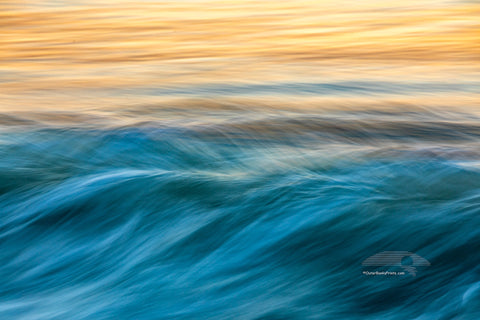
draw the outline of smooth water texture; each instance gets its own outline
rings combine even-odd
[[[28,124],[7,126],[1,136],[0,165],[2,221],[0,226],[1,256],[0,313],[3,319],[273,319],[475,319],[480,309],[479,264],[480,187],[479,122],[474,116],[445,120],[441,113],[349,112],[308,113],[279,112],[275,115],[257,111],[255,121],[243,111],[223,110],[222,116],[217,108],[209,121],[208,112],[191,124],[154,120],[126,126],[95,127],[88,123],[74,128]],[[415,252],[432,263],[414,277],[370,277],[362,274],[362,261],[376,253],[390,250]],[[155,115],[160,119],[163,112],[160,108]]]
[[[130,320],[199,319],[269,320],[287,319],[480,320],[480,85],[478,26],[479,3],[472,1],[440,0],[404,1],[136,1],[36,1],[1,1],[0,15],[0,320],[85,320],[124,319]]]

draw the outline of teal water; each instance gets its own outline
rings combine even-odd
[[[476,319],[480,318],[480,121],[474,114],[428,110],[301,111],[256,110],[220,108],[198,112],[157,107],[149,110],[137,109],[128,111],[129,124],[72,113],[2,114],[0,141],[0,319]],[[428,260],[430,266],[418,269],[416,275],[365,276],[364,260],[383,251],[412,252]],[[69,125],[40,120],[70,118]]]

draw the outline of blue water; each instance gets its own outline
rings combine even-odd
[[[480,120],[471,114],[425,110],[296,112],[292,111],[225,109],[216,108],[199,113],[158,107],[148,110],[148,121],[138,115],[147,115],[146,109],[123,111],[129,122],[100,119],[80,114],[2,114],[0,137],[0,319],[404,319],[480,319]],[[412,252],[426,259],[431,265],[417,270],[416,276],[366,276],[362,261],[384,251]],[[53,122],[68,116],[70,123]]]

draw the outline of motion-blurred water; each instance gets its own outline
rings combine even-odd
[[[289,319],[480,320],[480,90],[479,1],[445,0],[364,1],[142,0],[74,0],[0,1],[0,320],[207,319],[261,320]]]
[[[154,107],[125,111],[129,124],[72,113],[3,115],[0,151],[1,262],[0,313],[2,319],[449,319],[478,319],[480,308],[480,161],[480,121],[475,115],[427,110],[300,111],[267,109],[250,112],[240,108],[216,106],[209,110],[204,104],[198,115],[172,108]],[[415,252],[432,264],[414,276],[389,277],[362,275],[362,261],[378,252],[395,250]],[[77,124],[61,124],[64,117]]]

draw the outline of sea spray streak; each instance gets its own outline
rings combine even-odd
[[[0,139],[0,235],[1,253],[0,314],[3,319],[286,319],[475,319],[480,309],[480,257],[478,253],[480,238],[480,159],[478,118],[471,114],[366,111],[344,114],[340,111],[319,113],[258,112],[254,120],[237,110],[217,110],[214,117],[204,116],[192,123],[165,121],[160,108],[156,117],[125,125],[96,126],[87,120],[69,128],[57,123],[41,122],[42,116],[5,114]],[[362,275],[362,261],[376,253],[391,250],[410,251],[428,259],[432,266],[417,273],[416,277],[382,278]]]

